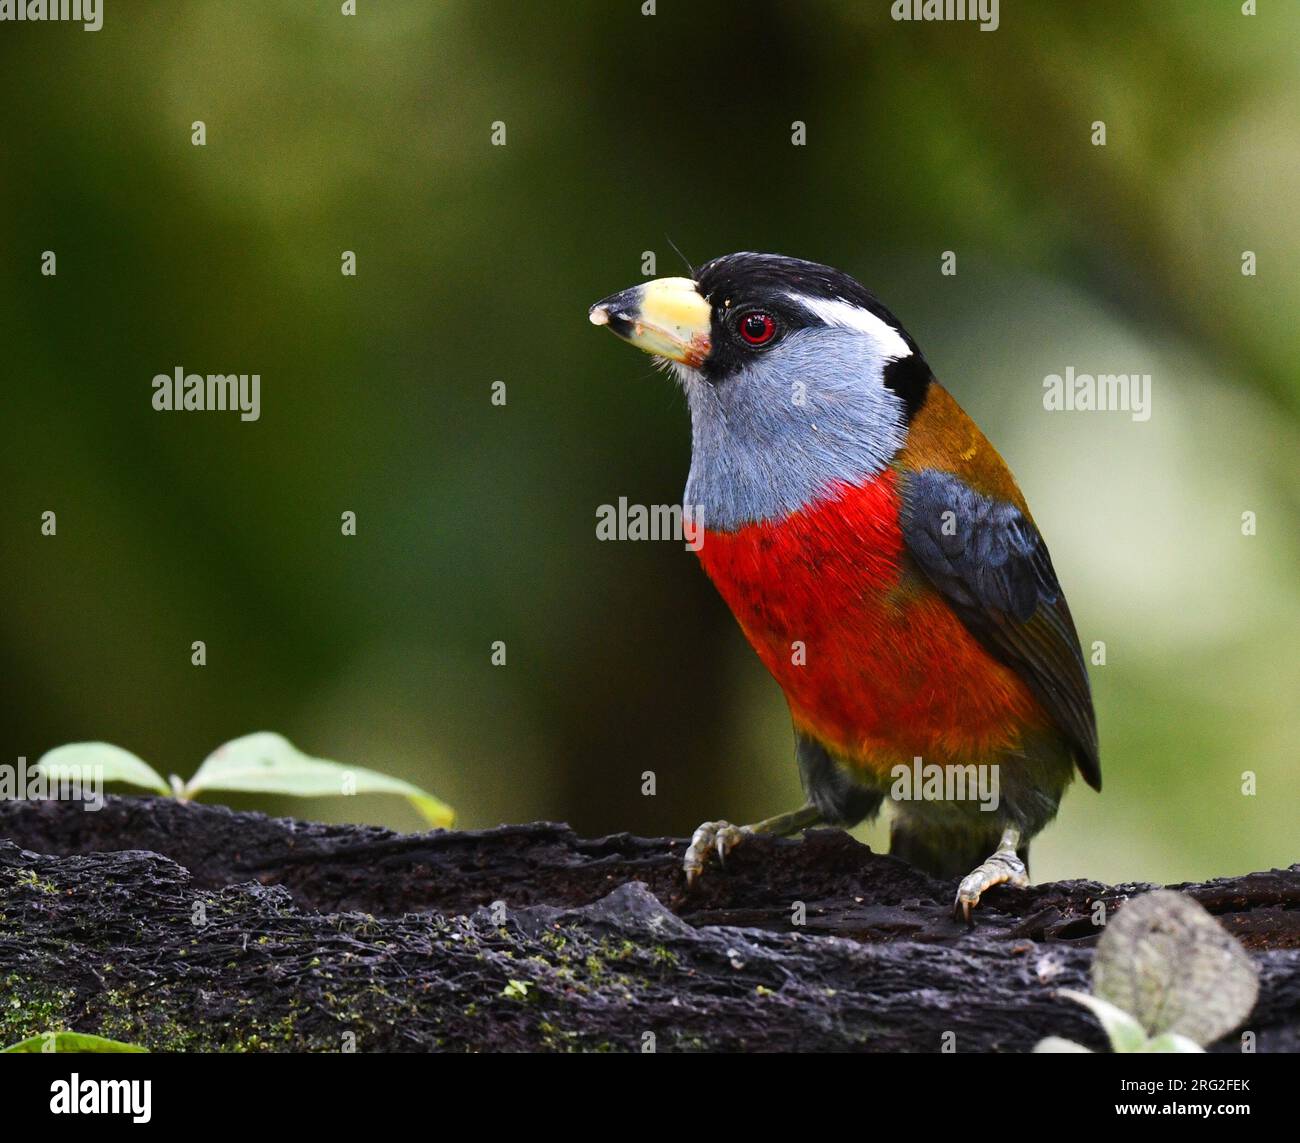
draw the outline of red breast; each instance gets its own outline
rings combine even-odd
[[[777,522],[754,523],[732,532],[706,531],[699,555],[705,570],[731,608],[755,650],[785,692],[796,726],[816,737],[844,759],[881,772],[919,755],[929,762],[971,763],[1015,747],[1026,730],[1048,725],[1044,712],[1017,674],[990,657],[913,564],[903,547],[895,472],[891,469],[860,485],[834,487],[827,497]]]

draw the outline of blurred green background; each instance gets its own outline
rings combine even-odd
[[[467,828],[545,817],[585,832],[684,833],[706,817],[748,822],[799,802],[785,704],[690,554],[674,543],[599,543],[597,505],[679,501],[690,453],[684,399],[644,358],[586,323],[588,304],[639,279],[645,250],[663,275],[681,272],[669,237],[695,262],[739,248],[781,252],[839,265],[879,292],[1016,471],[1066,584],[1084,644],[1105,641],[1108,664],[1093,669],[1106,791],[1076,786],[1035,848],[1035,878],[1191,880],[1299,860],[1297,460],[1300,344],[1300,5],[1263,0],[1252,18],[1234,1],[1001,5],[999,29],[891,22],[888,1],[845,3],[640,3],[380,2],[230,0],[109,3],[100,33],[60,24],[0,25],[0,326],[5,374],[0,618],[7,761],[78,739],[106,739],[185,775],[218,743],[255,729],[279,730],[308,752],[391,771],[448,799]],[[150,380],[176,368],[261,374],[262,418],[154,412]],[[1043,412],[1042,380],[1066,368],[1153,375],[1153,416]],[[279,812],[419,826],[401,800],[247,803]],[[38,534],[44,510],[58,512],[58,537]],[[57,277],[39,275],[42,250],[57,252]],[[193,640],[208,643],[208,666],[189,665]],[[358,536],[340,536],[342,511],[358,513]],[[358,276],[340,275],[341,251],[357,252]],[[957,252],[957,276],[939,275],[942,251]],[[1090,144],[1093,120],[1106,121],[1108,146]],[[1242,276],[1242,251],[1257,252],[1258,276]],[[206,122],[207,146],[191,146],[192,121]],[[506,641],[507,665],[491,666],[492,641]]]

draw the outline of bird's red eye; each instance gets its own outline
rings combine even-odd
[[[772,339],[776,331],[776,324],[773,318],[766,313],[754,311],[744,315],[738,323],[739,332],[742,338],[747,344],[755,346],[763,345]]]

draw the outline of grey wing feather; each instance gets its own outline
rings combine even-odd
[[[991,655],[1018,672],[1072,746],[1080,773],[1091,786],[1100,790],[1101,779],[1095,718],[1087,672],[1073,621],[1042,536],[1015,505],[983,495],[952,473],[929,469],[907,474],[902,481],[902,525],[904,539],[912,557],[970,631]]]

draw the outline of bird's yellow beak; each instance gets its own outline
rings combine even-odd
[[[590,308],[589,319],[593,324],[606,326],[617,335],[643,351],[697,368],[702,365],[710,350],[711,306],[699,293],[695,281],[680,277],[669,277],[650,281],[604,299]]]

